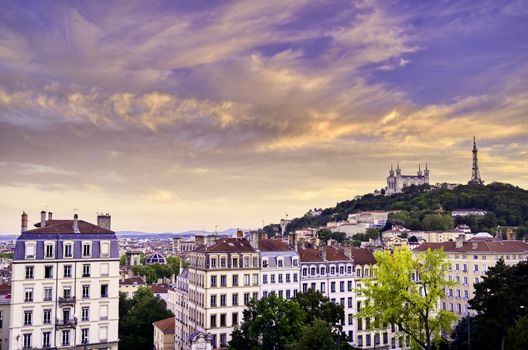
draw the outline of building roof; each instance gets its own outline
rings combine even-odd
[[[456,246],[456,242],[451,242],[431,243],[427,242],[420,245],[413,250],[416,251],[425,251],[428,249],[438,249],[443,248],[447,252],[460,252],[464,253],[479,252],[504,253],[519,253],[528,251],[528,243],[521,241],[480,241],[475,241],[463,242],[462,247],[458,248]]]
[[[285,242],[281,240],[277,239],[263,239],[259,241],[259,244],[258,248],[262,251],[266,252],[271,251],[293,251],[293,249]]]
[[[146,264],[166,264],[167,262],[166,258],[161,254],[157,252],[155,252],[145,260]]]
[[[134,276],[134,277],[127,278],[120,282],[119,284],[124,285],[146,285],[146,283],[142,277],[138,276]]]
[[[351,255],[354,260],[355,264],[362,265],[372,265],[376,263],[376,259],[371,251],[365,248],[352,248],[351,251]]]
[[[169,286],[164,284],[151,284],[153,285],[149,285],[150,290],[155,294],[163,294],[168,293]]]
[[[300,258],[301,262],[324,262],[320,255],[319,249],[299,247],[298,251]],[[326,246],[326,261],[350,261],[351,259],[345,255],[344,249],[332,246]]]
[[[207,245],[200,246],[194,250],[195,252],[208,253],[233,253],[250,252],[248,253],[256,252],[254,248],[250,244],[248,240],[244,238],[221,238]]]
[[[93,224],[87,222],[83,220],[77,220],[78,224],[78,228],[79,232],[75,232],[73,227],[74,225],[74,219],[70,220],[47,220],[44,227],[40,227],[40,223],[35,225],[37,228],[23,232],[26,234],[54,233],[69,234],[91,234],[95,233],[100,234],[114,234],[114,231],[109,230]]]
[[[153,325],[159,329],[165,334],[171,334],[175,332],[175,317],[174,316],[154,322]]]

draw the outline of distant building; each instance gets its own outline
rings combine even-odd
[[[298,253],[290,247],[287,243],[280,240],[272,239],[263,239],[258,242],[258,248],[260,251],[262,269],[261,272],[261,296],[266,298],[269,294],[274,293],[280,297],[288,299],[292,298],[299,292],[300,274],[300,263]]]
[[[195,249],[195,242],[194,237],[192,238],[188,238],[176,237],[178,238],[173,238],[173,247],[172,251],[173,255],[185,255],[187,254],[191,251]]]
[[[125,294],[127,299],[128,298],[133,298],[137,291],[140,287],[144,287],[146,286],[146,282],[145,281],[142,277],[138,276],[133,276],[135,277],[126,278],[119,282],[119,291]]]
[[[155,252],[146,259],[145,262],[147,265],[158,264],[166,264],[167,262],[166,258],[161,254],[157,252]]]
[[[173,316],[168,318],[157,321],[153,323],[154,329],[154,350],[174,350],[175,348],[174,340],[175,326],[175,317]]]
[[[403,192],[403,189],[412,185],[420,186],[421,185],[429,184],[429,170],[426,162],[425,170],[422,172],[420,165],[416,175],[402,175],[401,170],[398,163],[396,171],[394,171],[392,165],[387,178],[387,186],[385,190],[385,195],[390,195]]]
[[[483,209],[471,208],[469,209],[456,209],[452,211],[452,216],[456,217],[457,216],[484,216],[487,212],[487,211]]]

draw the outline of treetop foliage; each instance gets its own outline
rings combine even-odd
[[[292,220],[287,229],[290,233],[300,228],[322,226],[331,221],[347,220],[349,213],[376,210],[400,210],[403,216],[395,216],[390,218],[390,223],[403,223],[407,228],[415,230],[440,230],[449,229],[458,224],[468,224],[473,232],[486,231],[494,233],[497,226],[519,226],[519,233],[523,235],[528,233],[528,191],[512,185],[501,183],[492,183],[488,185],[461,185],[452,190],[444,189],[431,189],[430,185],[418,186],[410,186],[402,193],[389,196],[375,196],[371,194],[365,195],[358,199],[344,201],[336,204],[333,208],[324,209],[320,216],[306,216]],[[483,209],[489,212],[484,218],[466,217],[459,217],[451,222],[450,212],[456,209],[468,209],[475,208]]]

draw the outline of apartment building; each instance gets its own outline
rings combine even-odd
[[[447,253],[447,257],[451,264],[451,268],[447,273],[449,279],[456,282],[455,286],[451,287],[445,291],[446,297],[441,301],[443,309],[455,312],[460,318],[472,312],[469,308],[468,302],[474,295],[474,284],[480,282],[489,267],[494,266],[501,258],[507,265],[512,265],[528,258],[528,243],[521,241],[507,241],[495,240],[489,235],[483,233],[479,233],[471,240],[465,241],[463,235],[459,236],[454,242],[430,243],[423,243],[414,250],[416,252],[423,252],[429,249],[442,249]]]
[[[176,286],[169,291],[169,302],[168,307],[174,309],[171,309],[175,315],[175,330],[174,339],[175,349],[187,350],[191,350],[190,336],[195,330],[190,328],[189,321],[189,269],[181,269],[180,273],[176,278]]]
[[[317,248],[299,247],[298,249],[301,265],[301,291],[305,293],[309,289],[313,289],[319,291],[333,302],[343,305],[345,313],[345,318],[342,323],[343,331],[348,335],[350,339],[354,339],[353,335],[354,329],[354,262],[351,257],[352,247],[341,248],[336,246],[326,246],[322,245]]]
[[[200,239],[196,241],[197,247],[188,254],[189,265],[188,284],[188,327],[195,332],[210,333],[213,348],[226,348],[231,338],[233,327],[242,323],[242,312],[251,299],[258,299],[260,291],[260,267],[259,254],[246,238],[224,238],[202,244]],[[181,322],[177,318],[176,323]],[[184,325],[176,325],[177,328]]]
[[[98,216],[98,226],[79,219],[76,213],[73,220],[57,220],[43,211],[35,229],[27,230],[28,217],[26,213],[22,214],[22,234],[17,238],[13,261],[12,296],[10,310],[9,349],[47,348],[68,349],[75,347],[90,349],[118,349],[119,287],[119,248],[115,233],[110,230],[110,218],[109,214]]]
[[[298,253],[294,250],[285,242],[275,239],[262,239],[258,241],[258,251],[260,252],[261,266],[261,284],[260,282],[261,291],[260,296],[265,297],[274,292],[277,296],[289,299],[293,297],[298,293],[300,285],[300,262]]]
[[[0,350],[5,350],[9,349],[9,332],[10,310],[10,306],[11,298],[10,294],[6,295],[0,295]]]

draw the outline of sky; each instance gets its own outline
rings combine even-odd
[[[431,182],[467,182],[471,175],[472,136],[477,138],[481,176],[488,183],[501,180],[528,189],[528,1],[519,1],[205,1],[72,1],[4,1],[0,13],[0,233],[19,233],[21,211],[27,211],[30,223],[38,222],[41,209],[53,211],[56,218],[71,218],[75,209],[81,219],[94,222],[98,211],[112,214],[112,229],[160,232],[200,229],[254,228],[304,214],[309,208],[329,206],[385,186],[390,165],[399,162],[404,174],[415,174],[419,163],[429,165]]]

